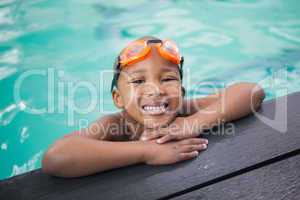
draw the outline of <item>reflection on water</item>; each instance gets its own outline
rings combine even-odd
[[[163,38],[171,38],[178,43],[185,58],[184,81],[188,96],[204,96],[214,91],[211,84],[218,88],[240,81],[258,82],[266,89],[267,100],[300,90],[300,5],[297,0],[282,1],[278,0],[211,1],[154,1],[142,0],[136,1],[72,0],[59,1],[41,0],[0,0],[0,89],[1,93],[0,100],[0,160],[1,166],[0,179],[16,175],[40,167],[41,153],[55,140],[68,132],[79,128],[79,122],[90,122],[103,114],[103,109],[86,114],[75,114],[74,118],[75,122],[74,126],[67,126],[67,110],[70,106],[66,100],[68,93],[67,82],[87,81],[97,88],[98,101],[106,111],[115,111],[109,90],[111,73],[101,77],[99,71],[110,70],[115,57],[120,49],[131,40],[144,35],[153,35]],[[60,105],[66,112],[59,112],[55,106],[54,112],[36,115],[25,112],[29,108],[41,108],[49,103],[47,78],[35,76],[28,78],[21,86],[21,103],[14,100],[14,87],[17,80],[27,71],[33,69],[48,69],[63,70],[63,75],[57,77],[54,92],[54,105]],[[90,97],[82,90],[73,95],[78,105],[86,105]],[[99,84],[99,78],[104,79]]]
[[[17,70],[16,68],[10,67],[1,67],[0,70],[0,80],[4,79],[10,76],[16,72]]]
[[[7,150],[8,146],[6,143],[2,143],[1,146],[1,150]]]
[[[11,64],[18,64],[19,62],[19,51],[17,49],[13,49],[11,50],[6,52],[1,55],[0,56],[0,63]]]

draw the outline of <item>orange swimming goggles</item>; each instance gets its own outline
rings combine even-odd
[[[148,44],[153,43],[151,44],[155,44],[155,47],[160,55],[164,58],[179,66],[179,70],[181,79],[182,79],[182,68],[184,60],[184,58],[180,55],[178,47],[174,41],[168,40],[151,39],[149,40],[138,40],[131,43],[123,50],[118,58],[118,63],[115,70],[117,73],[115,73],[112,83],[111,90],[112,91],[118,79],[119,74],[118,71],[122,69],[123,68],[141,61],[145,59],[149,54],[151,52],[151,48]]]
[[[162,57],[178,65],[180,64],[181,58],[178,47],[177,47],[176,43],[170,40],[164,40],[164,41],[157,39],[154,39],[150,40],[141,40],[135,41],[130,44],[124,49],[119,57],[120,67],[122,68],[129,65],[133,64],[145,59],[148,54],[150,53],[151,49],[151,47],[147,44],[151,43],[154,43],[157,50]]]

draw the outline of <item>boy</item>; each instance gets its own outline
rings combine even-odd
[[[231,85],[219,93],[203,98],[191,100],[184,100],[184,89],[181,84],[183,59],[180,55],[176,44],[168,40],[163,40],[147,36],[139,39],[130,44],[120,53],[114,67],[115,73],[112,85],[112,95],[115,105],[123,111],[119,113],[108,115],[91,124],[89,128],[74,133],[58,141],[45,153],[42,163],[42,170],[49,174],[64,177],[75,177],[87,175],[106,170],[139,163],[154,165],[170,164],[198,157],[198,152],[207,148],[208,140],[197,138],[203,130],[218,124],[234,120],[250,114],[254,110],[258,109],[264,98],[264,92],[259,86],[249,83],[242,83]]]

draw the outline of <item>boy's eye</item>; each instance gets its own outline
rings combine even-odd
[[[167,78],[163,78],[162,81],[168,82],[169,81],[175,81],[179,80],[175,77],[165,77]]]
[[[131,81],[131,83],[137,84],[141,84],[145,82],[143,79],[139,79]]]

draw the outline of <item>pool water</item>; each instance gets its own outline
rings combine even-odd
[[[43,0],[0,0],[0,7],[0,180],[41,167],[41,157],[50,144],[63,135],[86,125],[106,113],[116,111],[110,96],[111,67],[115,57],[122,47],[130,41],[144,35],[153,35],[162,38],[171,38],[179,44],[181,52],[185,56],[184,83],[189,97],[204,96],[212,92],[212,84],[220,88],[235,82],[244,81],[257,82],[265,88],[268,100],[300,90],[300,2],[296,0],[236,0],[220,1],[138,0],[127,1],[83,0],[67,0],[63,1]]]

